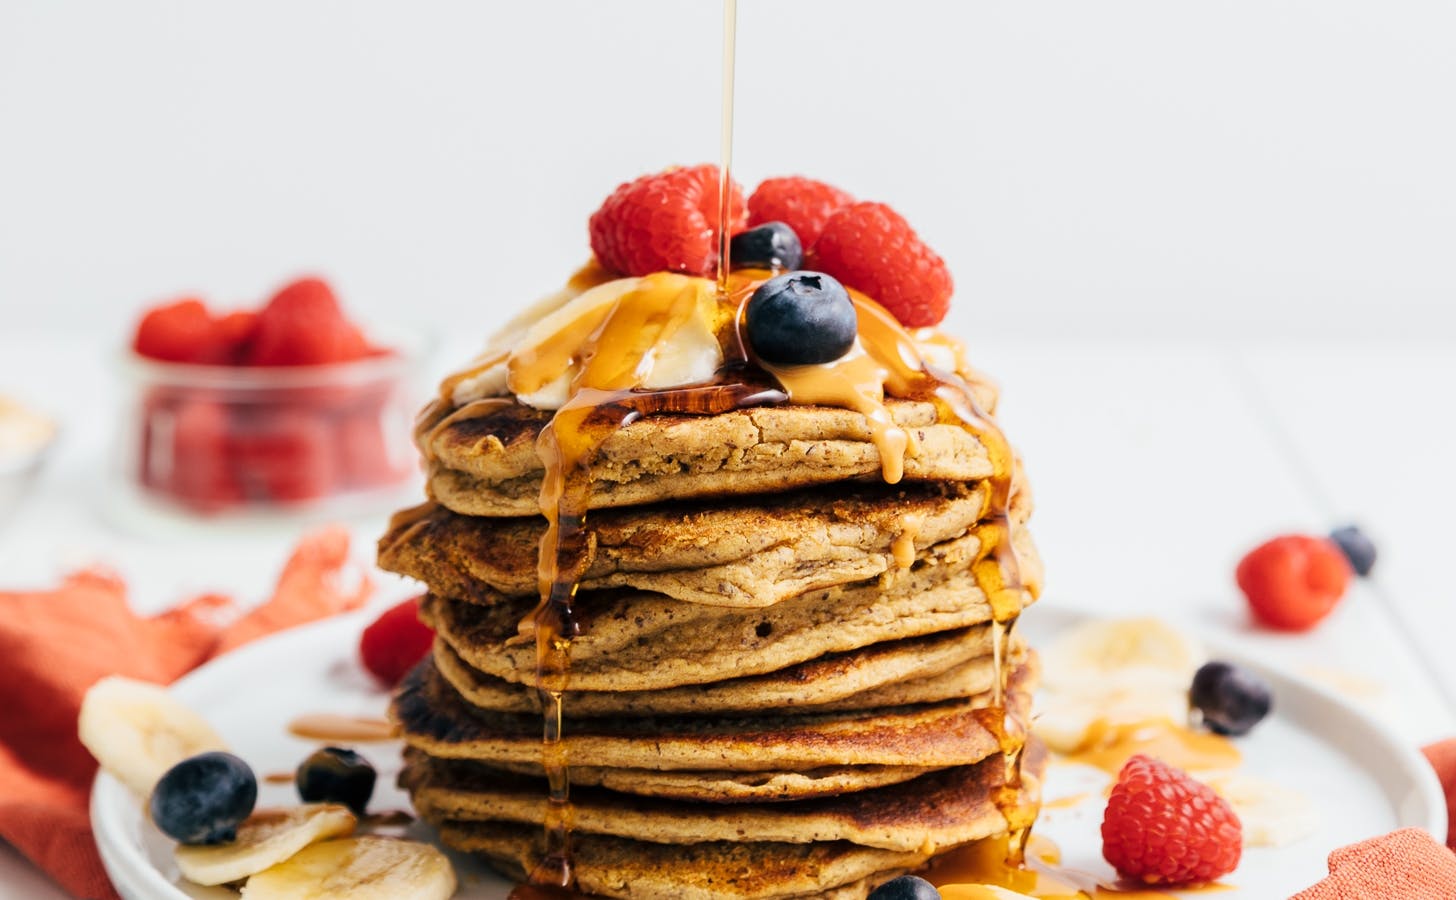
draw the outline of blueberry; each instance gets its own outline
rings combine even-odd
[[[845,288],[832,276],[812,271],[796,271],[769,279],[756,290],[748,302],[746,312],[747,339],[759,358],[772,364],[795,365],[828,363],[841,357],[852,347],[857,335],[857,314]]]
[[[896,878],[881,885],[870,894],[868,900],[940,900],[941,895],[937,888],[924,879],[910,875],[904,875]]]
[[[730,264],[735,268],[797,269],[803,263],[803,247],[798,235],[784,222],[772,221],[732,236],[730,246]]]
[[[1271,690],[1266,682],[1253,672],[1226,662],[1214,661],[1202,666],[1194,676],[1189,695],[1191,706],[1201,711],[1204,722],[1210,730],[1222,735],[1239,736],[1246,734],[1268,714],[1272,706]]]
[[[208,752],[191,757],[177,764],[164,774],[152,791],[149,807],[152,819],[161,831],[183,844],[215,844],[229,842],[236,837],[237,828],[253,811],[257,796],[257,782],[254,773],[244,761],[228,753]]]
[[[376,780],[376,770],[366,759],[354,751],[335,747],[328,747],[315,752],[298,767],[295,780],[299,796],[306,802],[332,802],[344,804],[359,815],[363,814],[372,795]]]
[[[1348,525],[1331,531],[1330,538],[1343,552],[1357,575],[1364,577],[1369,575],[1377,559],[1377,551],[1372,541],[1355,525]]]

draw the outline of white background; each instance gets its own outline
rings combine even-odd
[[[1102,614],[1155,613],[1342,689],[1411,746],[1453,733],[1456,705],[1450,511],[1456,504],[1450,409],[1456,357],[1456,4],[1443,0],[1013,0],[995,1],[741,0],[738,166],[743,181],[801,171],[897,206],[950,261],[960,290],[949,325],[1006,386],[1005,423],[1026,457],[1038,490],[1037,536],[1052,575],[1048,603]],[[222,304],[255,304],[286,277],[309,270],[327,274],[368,322],[400,321],[440,332],[455,359],[511,311],[559,283],[586,255],[586,216],[619,181],[668,164],[717,158],[720,8],[716,0],[327,0],[0,0],[0,387],[62,417],[64,438],[29,503],[0,538],[0,587],[52,584],[58,572],[95,562],[121,570],[146,613],[208,588],[259,599],[293,537],[150,539],[110,528],[99,516],[116,394],[110,354],[143,304],[193,291]],[[1283,636],[1251,629],[1229,573],[1250,544],[1282,529],[1318,530],[1360,519],[1381,544],[1381,565],[1313,635]],[[0,845],[0,897],[52,897],[41,878]],[[354,524],[360,555],[383,527],[377,520]]]
[[[952,324],[966,334],[1153,336],[1426,336],[1456,334],[1450,309],[1456,278],[1456,4],[1434,0],[911,2],[741,0],[738,155],[743,180],[801,171],[897,206],[951,262],[961,292]],[[363,313],[483,331],[511,308],[553,287],[586,253],[586,216],[619,181],[667,164],[717,158],[720,5],[714,0],[557,0],[523,3],[257,0],[230,4],[161,0],[3,0],[0,12],[0,328],[86,327],[118,333],[143,303],[192,290],[223,303],[255,302],[287,275],[323,271]]]

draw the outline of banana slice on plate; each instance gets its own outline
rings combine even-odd
[[[104,769],[142,798],[146,798],[162,775],[182,760],[203,752],[226,750],[225,742],[199,715],[176,700],[160,685],[112,675],[99,681],[83,697],[78,722],[78,737]]]
[[[449,860],[436,848],[428,844],[377,836],[364,836],[323,842],[310,846],[291,858],[249,879],[242,891],[243,900],[433,900],[448,900],[456,891],[456,878]]]
[[[209,886],[236,882],[289,860],[310,844],[353,833],[357,819],[347,807],[336,804],[312,804],[288,809],[258,810],[239,826],[236,840],[229,843],[213,845],[179,845],[175,852],[175,860],[182,875],[193,883]]]
[[[1245,846],[1281,847],[1306,838],[1319,829],[1319,815],[1309,798],[1289,787],[1246,774],[1234,773],[1214,776],[1203,779],[1213,790],[1229,802],[1240,819]]]
[[[1092,620],[1067,630],[1042,649],[1043,684],[1052,689],[1073,688],[1085,683],[1089,675],[1121,676],[1130,670],[1160,683],[1175,683],[1185,691],[1193,675],[1206,659],[1206,653],[1195,641],[1171,626],[1154,618]]]
[[[1205,650],[1189,637],[1157,619],[1093,620],[1069,629],[1042,649],[1043,675],[1033,730],[1055,751],[1068,754],[1079,750],[1096,727],[1155,721],[1183,722],[1188,714],[1187,692],[1193,675],[1206,658]]]

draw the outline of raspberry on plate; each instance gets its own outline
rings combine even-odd
[[[1187,886],[1210,882],[1235,870],[1242,852],[1242,825],[1230,805],[1207,786],[1193,779],[1183,771],[1141,754],[1125,763],[1111,792],[1101,828],[1104,858],[1123,875],[1152,885]]]
[[[748,199],[748,225],[752,227],[775,221],[786,223],[797,235],[803,247],[807,249],[817,241],[828,219],[840,209],[854,202],[852,195],[826,183],[801,176],[792,176],[765,179]]]
[[[1351,576],[1350,564],[1338,546],[1329,539],[1302,535],[1289,535],[1272,539],[1249,552],[1236,567],[1236,582],[1246,597],[1255,619],[1268,627],[1288,631],[1307,631],[1328,615],[1345,593]]]
[[[601,266],[626,275],[640,276],[659,271],[671,271],[703,276],[714,272],[718,258],[717,246],[719,167],[710,164],[674,169],[642,176],[617,188],[588,220],[591,248]],[[744,203],[741,189],[735,181],[730,188],[729,233],[740,231],[744,225]]]
[[[921,240],[905,219],[885,204],[862,202],[848,205],[831,216],[809,253],[808,266],[829,273],[850,287],[863,292],[889,310],[906,328],[933,326],[942,320],[947,312],[953,288],[951,276],[942,258]]]
[[[391,687],[396,684],[430,651],[435,633],[420,620],[418,615],[419,599],[415,598],[401,602],[387,610],[365,629],[361,636],[360,647],[361,660],[365,668],[384,684]]]

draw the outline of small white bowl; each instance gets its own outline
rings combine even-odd
[[[25,446],[11,449],[0,447],[0,527],[5,526],[15,516],[38,477],[56,442],[59,429],[43,417],[26,410],[21,414],[34,415],[48,433]],[[0,402],[0,412],[3,412],[3,402]]]

